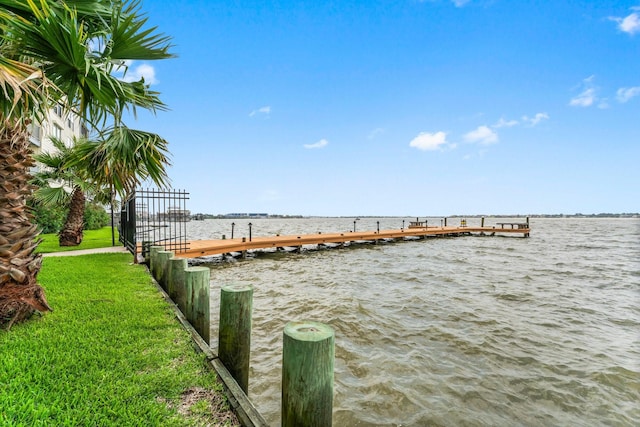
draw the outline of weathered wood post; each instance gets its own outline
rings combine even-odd
[[[154,245],[149,247],[149,270],[154,278],[156,277],[155,269],[157,269],[157,253],[160,251],[165,250],[163,246]]]
[[[244,392],[248,395],[248,389],[252,319],[252,310],[253,288],[250,284],[233,284],[224,286],[221,290],[218,349],[219,358]]]
[[[166,291],[167,289],[167,283],[168,263],[171,258],[173,258],[174,252],[161,250],[157,252],[156,257],[157,262],[157,266],[155,274],[156,279],[162,288]]]
[[[172,301],[180,307],[178,303],[178,295],[180,292],[182,296],[185,296],[184,272],[188,266],[187,259],[181,258],[171,258],[168,263],[167,284],[167,292]],[[180,310],[184,312],[184,305]]]
[[[210,269],[207,267],[191,267],[185,269],[186,309],[184,313],[188,321],[192,324],[194,328],[207,343],[210,344],[210,302],[209,298],[210,278]]]
[[[332,426],[333,385],[334,379],[335,335],[333,329],[325,324],[309,321],[291,322],[286,325],[284,331],[283,352],[282,387],[282,427],[300,426],[309,427]]]
[[[481,217],[481,227],[484,227],[485,222],[485,218],[483,217]]]
[[[444,225],[446,228],[447,224],[447,219],[445,216],[444,221]]]

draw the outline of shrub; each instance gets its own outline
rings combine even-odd
[[[86,204],[85,209],[84,218],[85,230],[96,230],[106,226],[110,224],[110,216],[102,206],[94,203],[90,202]]]
[[[41,229],[43,233],[58,233],[62,228],[66,219],[67,209],[57,206],[44,206],[40,203],[30,202],[29,205],[31,206],[34,217],[34,221]]]
[[[43,234],[57,233],[61,230],[66,220],[68,210],[67,207],[57,206],[44,206],[40,203],[30,202],[31,209],[34,216],[34,221],[41,229]],[[87,202],[84,215],[84,230],[96,230],[104,227],[110,224],[110,216],[102,206],[92,202]]]

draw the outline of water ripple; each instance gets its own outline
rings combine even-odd
[[[336,331],[334,426],[461,426],[636,425],[640,417],[640,276],[637,260],[640,255],[639,220],[534,219],[532,238],[446,238],[373,245],[357,245],[341,250],[310,250],[300,254],[274,253],[245,261],[212,263],[212,320],[218,317],[219,287],[225,283],[243,281],[255,285],[250,388],[250,397],[272,426],[279,425],[282,330],[288,321],[306,318],[329,323]],[[288,234],[321,231],[348,230],[351,220],[313,218],[298,221],[254,220],[254,233],[277,231]],[[207,228],[199,236],[222,234],[229,224],[221,220],[196,222],[190,226]],[[382,218],[380,228],[397,228],[402,219]],[[375,221],[363,218],[359,226],[375,229]],[[217,336],[214,321],[212,336]]]

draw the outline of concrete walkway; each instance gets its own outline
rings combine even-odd
[[[123,246],[114,246],[112,247],[108,247],[89,249],[78,250],[58,252],[47,253],[43,254],[43,257],[53,257],[74,256],[91,254],[102,253],[128,253],[127,249]]]

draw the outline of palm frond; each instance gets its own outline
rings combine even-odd
[[[44,185],[38,188],[34,193],[34,197],[36,201],[46,206],[64,206],[68,204],[71,197],[71,193],[65,185],[54,185],[52,186],[50,181],[49,185]]]
[[[72,164],[84,163],[91,172],[91,177],[95,182],[111,186],[119,195],[124,195],[133,191],[138,184],[146,179],[150,179],[159,186],[167,186],[169,179],[165,167],[170,164],[168,150],[168,142],[156,134],[144,131],[130,129],[122,125],[111,128],[107,133],[105,138],[99,141],[84,140],[79,142],[74,149],[75,159]]]
[[[59,139],[54,137],[50,137],[50,140],[56,151],[48,152],[43,152],[33,155],[34,160],[41,163],[45,166],[51,169],[56,173],[63,173],[66,168],[66,162],[68,162],[72,149],[68,147]]]
[[[115,67],[125,59],[138,60],[162,59],[171,57],[169,38],[157,32],[157,28],[144,29],[147,19],[141,15],[139,2],[75,1],[68,0],[63,2],[27,0],[28,11],[24,4],[19,5],[9,0],[0,0],[0,4],[17,8],[25,18],[11,21],[10,32],[13,46],[19,46],[20,55],[28,59],[46,77],[61,90],[48,98],[53,102],[61,101],[67,109],[75,109],[82,117],[98,126],[103,126],[111,117],[118,123],[123,112],[128,109],[144,108],[153,111],[165,109],[156,92],[152,91],[142,82],[123,82],[113,72]]]
[[[116,10],[111,23],[111,37],[109,41],[109,49],[104,52],[107,57],[111,60],[127,60],[131,59],[144,60],[152,60],[165,59],[175,57],[168,51],[171,47],[169,37],[157,32],[157,27],[145,28],[144,27],[148,20],[140,11],[140,2],[136,0],[128,4],[125,8]]]
[[[4,55],[11,54],[5,47],[10,44],[6,38],[0,46],[0,112],[5,119],[17,120],[23,122],[32,115],[38,118],[43,117],[49,105],[49,98],[58,90],[53,83],[47,79],[39,68]]]

